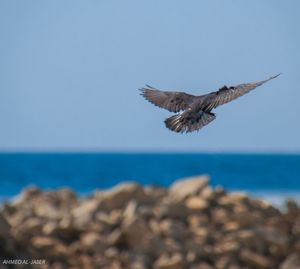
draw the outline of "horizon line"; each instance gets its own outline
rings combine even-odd
[[[166,150],[158,149],[151,150],[143,149],[145,150],[133,149],[126,150],[122,149],[117,150],[113,149],[48,149],[0,149],[0,154],[236,154],[245,155],[249,154],[266,155],[300,155],[300,151],[282,150],[185,150],[167,149]]]

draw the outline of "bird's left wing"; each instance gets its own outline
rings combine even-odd
[[[154,88],[148,85],[146,85],[146,87],[141,89],[141,95],[147,100],[157,106],[168,110],[172,112],[179,112],[179,111],[187,109],[193,102],[195,100],[196,96],[192,95],[182,92],[162,91]]]
[[[279,76],[281,74],[277,74],[277,75],[271,77],[265,80],[260,81],[252,83],[240,84],[236,86],[229,87],[225,86],[218,90],[218,91],[210,93],[209,95],[207,107],[208,109],[212,109],[229,102],[245,94],[267,82]]]

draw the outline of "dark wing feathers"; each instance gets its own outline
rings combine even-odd
[[[162,91],[159,90],[152,87],[148,85],[146,85],[146,87],[141,89],[141,95],[147,100],[157,106],[168,110],[171,112],[179,112],[179,111],[187,109],[192,102],[195,98],[195,96],[182,92]]]
[[[281,74],[276,74],[278,75],[273,76],[268,79],[252,83],[241,84],[236,86],[229,87],[225,86],[220,89],[216,92],[212,92],[209,96],[208,101],[206,108],[210,110],[224,104],[229,102],[245,94],[267,82],[270,80],[275,78],[279,76]]]

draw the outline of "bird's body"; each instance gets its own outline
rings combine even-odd
[[[239,85],[230,87],[224,86],[217,91],[204,95],[196,96],[182,92],[170,91],[162,91],[147,85],[140,91],[142,91],[141,95],[150,102],[157,106],[179,114],[170,117],[165,120],[166,127],[173,131],[182,133],[195,131],[200,129],[215,119],[216,117],[212,110],[219,106],[229,102],[245,94],[272,79],[276,78],[279,74],[268,79],[252,83],[239,84]]]

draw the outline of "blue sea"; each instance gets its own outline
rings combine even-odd
[[[105,189],[124,181],[135,181],[145,185],[151,185],[168,186],[177,179],[190,176],[206,174],[211,177],[211,185],[216,186],[220,185],[229,190],[241,190],[276,203],[287,197],[292,197],[300,201],[300,155],[276,154],[235,154],[157,153],[1,153],[0,158],[0,200],[10,199],[19,193],[25,187],[34,185],[46,190],[64,187],[69,187],[83,195],[89,194],[96,189]]]

